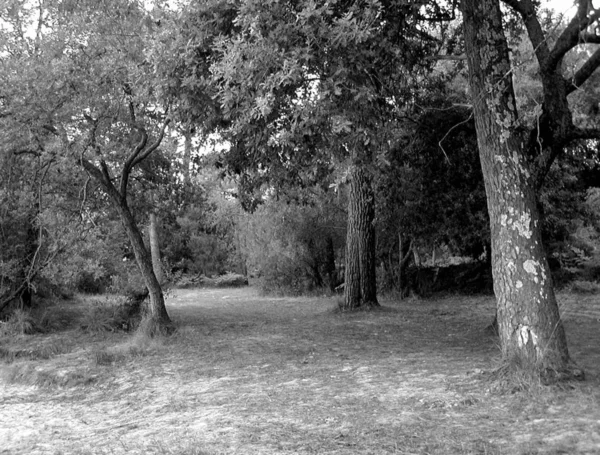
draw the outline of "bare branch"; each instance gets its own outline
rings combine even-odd
[[[121,174],[120,185],[120,191],[122,195],[126,195],[127,186],[129,175],[131,171],[137,162],[137,158],[147,144],[148,136],[145,130],[140,128],[137,128],[141,135],[141,138],[137,145],[134,148],[124,164]]]
[[[580,0],[577,12],[571,21],[559,37],[553,49],[547,62],[547,67],[552,69],[556,67],[568,51],[579,44],[581,32],[585,30],[593,23],[599,19],[600,15],[600,10],[594,9],[591,0]]]
[[[550,57],[550,52],[546,37],[538,20],[534,4],[531,0],[502,0],[521,16],[526,27],[528,35],[534,48],[535,53],[540,67],[547,67]]]
[[[568,82],[567,89],[567,94],[568,94],[578,89],[594,72],[600,65],[600,48],[598,48],[586,62],[575,74]]]
[[[133,165],[134,166],[138,164],[149,156],[152,152],[158,148],[164,138],[165,132],[167,127],[170,123],[171,120],[168,117],[165,121],[162,126],[158,137],[156,141],[151,145],[142,153],[134,160]]]
[[[123,197],[117,190],[112,181],[105,161],[101,159],[101,168],[99,168],[90,161],[84,158],[82,153],[80,157],[80,164],[92,178],[94,178],[104,189],[112,199],[119,203],[123,201]]]
[[[24,150],[18,150],[11,152],[16,156],[29,154],[38,157],[40,156],[42,151],[40,150],[22,149]]]
[[[428,56],[424,58],[427,60],[436,60],[443,61],[441,60],[455,61],[459,61],[466,60],[467,58],[465,54],[461,54],[463,55],[438,55]]]
[[[83,192],[83,195],[81,199],[80,211],[80,215],[83,220],[83,213],[84,207],[85,205],[87,200],[87,196],[89,183],[91,179],[91,177],[88,173],[88,176],[85,182],[81,191],[80,192],[80,196]]]
[[[580,43],[578,44],[600,44],[600,36],[598,33],[582,32],[580,35]]]
[[[574,127],[570,135],[572,140],[600,139],[600,128],[584,128]]]

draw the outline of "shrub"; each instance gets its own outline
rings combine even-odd
[[[95,333],[111,331],[112,332],[120,330],[128,330],[129,328],[127,309],[124,301],[108,298],[103,302],[98,302],[94,304],[85,311],[80,322],[80,328],[85,331]]]
[[[31,312],[20,309],[15,309],[6,322],[0,323],[0,336],[22,335],[27,334],[31,334],[36,332],[36,323],[34,318],[31,313]]]
[[[262,264],[261,275],[258,281],[258,285],[262,292],[267,294],[284,295],[299,295],[312,290],[310,281],[305,278],[306,272],[297,262],[284,256],[278,256],[272,255]]]
[[[245,276],[229,272],[225,274],[218,277],[214,279],[214,283],[216,287],[239,287],[248,285],[248,280]]]

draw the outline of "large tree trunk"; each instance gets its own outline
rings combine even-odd
[[[374,195],[370,176],[360,165],[355,165],[351,171],[350,184],[346,254],[345,285],[344,301],[340,305],[341,310],[350,310],[378,306],[376,294],[376,272],[374,211]]]
[[[499,0],[463,0],[462,6],[464,21],[466,50],[470,72],[470,85],[473,102],[479,149],[485,184],[491,228],[494,289],[497,301],[498,327],[504,359],[534,369],[545,377],[568,371],[570,361],[564,329],[560,318],[549,269],[540,236],[540,223],[533,178],[523,150],[524,139],[520,133],[512,81],[507,42],[503,32]]]

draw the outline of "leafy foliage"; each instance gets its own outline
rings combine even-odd
[[[315,201],[314,205],[300,205],[284,198],[280,200],[270,200],[260,207],[249,217],[246,227],[243,250],[247,257],[248,270],[259,277],[259,286],[267,293],[296,295],[325,288],[332,289],[343,281],[340,270],[344,255],[345,213],[334,199],[326,198],[324,202]]]

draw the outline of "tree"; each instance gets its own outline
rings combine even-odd
[[[152,269],[152,260],[127,199],[131,179],[137,177],[136,168],[160,147],[170,120],[168,113],[168,100],[163,99],[158,81],[153,78],[153,62],[149,51],[157,24],[140,3],[124,0],[108,0],[101,2],[55,2],[41,3],[33,9],[18,8],[13,12],[15,25],[3,69],[10,76],[11,90],[5,98],[6,109],[3,115],[17,134],[19,126],[29,132],[29,149],[42,152],[58,160],[66,160],[79,165],[98,183],[119,215],[130,242],[150,296],[149,318],[159,330],[170,330],[170,320],[165,307],[162,289]],[[40,19],[34,40],[30,40],[19,26],[31,20],[33,13]]]
[[[341,168],[349,187],[345,296],[341,308],[347,310],[378,305],[376,296],[374,198],[373,183],[378,155],[389,147],[391,126],[409,103],[414,75],[420,72],[426,35],[418,26],[420,4],[370,0],[344,2],[312,1],[264,3],[247,1],[235,13],[235,25],[230,34],[217,43],[217,59],[213,71],[220,89],[219,96],[223,113],[232,122],[227,138],[233,146],[227,156],[229,167],[240,175],[241,185],[247,195],[261,186],[309,186]]]
[[[538,59],[544,94],[542,110],[535,128],[529,132],[523,131],[514,95],[508,45],[504,31],[499,0],[464,0],[461,4],[464,22],[465,46],[469,67],[471,93],[481,161],[486,189],[491,227],[493,277],[498,309],[498,322],[503,358],[539,373],[544,379],[553,380],[582,374],[571,363],[564,330],[559,314],[549,269],[541,237],[541,221],[537,203],[538,190],[552,162],[570,140],[593,136],[594,132],[574,127],[566,95],[584,82],[600,63],[600,53],[596,52],[569,81],[561,73],[561,62],[567,51],[580,43],[580,39],[589,36],[583,31],[598,18],[598,12],[590,8],[591,2],[581,1],[576,16],[560,36],[551,51],[537,18],[533,3],[529,0],[505,2],[521,14]]]

